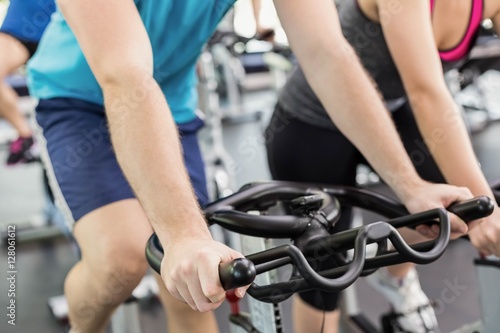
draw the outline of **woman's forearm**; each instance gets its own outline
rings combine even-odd
[[[321,54],[315,54],[316,59],[303,66],[304,70],[309,82],[319,97],[333,121],[342,133],[358,148],[380,175],[396,192],[403,199],[412,194],[408,191],[417,183],[421,182],[401,141],[388,112],[382,102],[380,97],[350,46],[345,41],[346,45],[337,44],[337,51],[322,58]]]
[[[442,173],[448,183],[455,185],[468,187],[474,195],[487,195],[492,197],[492,192],[481,170],[460,112],[447,90],[426,92],[414,94],[410,101],[412,106],[417,124],[427,147]]]

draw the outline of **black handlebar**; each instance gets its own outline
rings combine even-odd
[[[153,269],[159,274],[161,274],[161,262],[164,255],[163,248],[155,232],[150,238],[146,246],[146,257],[148,262]]]
[[[228,263],[224,263],[219,266],[219,274],[221,283],[224,290],[230,290],[251,284],[254,280],[256,276],[256,271],[255,266],[252,261],[246,258],[240,258]]]
[[[297,198],[315,195],[321,197],[322,203],[318,210],[322,212],[325,221],[330,224],[335,224],[340,216],[340,205],[336,198],[325,192],[321,187],[305,184],[282,182],[266,182],[246,185],[238,192],[228,197],[219,200],[207,206],[204,211],[209,224],[217,224],[231,231],[251,236],[270,238],[295,238],[306,230],[311,217],[304,215],[294,215],[264,216],[247,213],[251,211],[261,211],[273,206],[279,201],[292,201]]]
[[[489,215],[493,212],[494,208],[494,202],[490,198],[483,196],[484,197],[479,197],[462,202],[453,204],[447,208],[448,211],[456,215],[466,223],[485,217]]]
[[[444,252],[449,242],[450,232],[449,217],[445,209],[435,209],[420,213],[410,215],[403,205],[396,201],[379,194],[360,189],[344,187],[324,187],[317,185],[286,182],[268,182],[245,185],[239,192],[210,204],[204,211],[209,224],[218,224],[229,230],[248,235],[270,238],[291,238],[295,243],[277,247],[222,265],[219,269],[221,284],[227,290],[250,284],[256,275],[291,263],[298,272],[289,281],[260,286],[253,283],[247,292],[253,297],[262,301],[273,303],[283,301],[294,293],[311,289],[334,291],[345,289],[361,275],[368,274],[377,268],[409,261],[424,264],[437,260]],[[357,207],[369,210],[392,219],[387,221],[382,221],[330,235],[329,231],[339,218],[341,205]],[[490,215],[495,207],[493,203],[488,197],[480,197],[454,204],[447,209],[467,222]],[[404,241],[396,229],[402,227],[411,227],[436,222],[440,227],[439,237],[432,241],[410,246]],[[339,264],[336,268],[321,272],[317,272],[312,268],[309,260],[319,253],[326,253],[336,258]],[[155,234],[148,243],[146,255],[151,266],[159,273],[163,250]],[[253,210],[264,211],[279,202],[288,204],[291,212],[286,215],[257,215],[248,213]],[[379,244],[376,257],[366,259],[366,244],[375,243]],[[349,249],[354,249],[353,259],[348,261],[340,254]],[[389,239],[395,250],[389,251],[387,246]]]

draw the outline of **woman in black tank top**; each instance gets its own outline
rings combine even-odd
[[[500,2],[493,0],[438,0],[434,1],[386,0],[341,0],[339,15],[343,33],[378,86],[394,121],[408,154],[421,177],[432,182],[444,182],[469,188],[474,195],[492,195],[484,176],[479,168],[460,114],[444,81],[443,68],[450,68],[466,58],[472,47],[482,18],[493,19],[496,31],[500,34]],[[313,92],[301,68],[295,68],[281,93],[274,114],[266,131],[266,138],[269,164],[273,178],[281,180],[309,181],[355,186],[356,165],[367,162],[349,138],[349,132],[337,130],[335,125],[336,113],[346,110],[328,110]],[[314,309],[331,311],[327,316],[327,332],[336,333],[338,293],[307,292],[300,295],[302,299],[295,303],[295,323],[297,332],[319,331],[323,313]],[[484,253],[500,255],[500,214],[498,207],[494,214],[470,232],[471,241],[477,249]],[[425,332],[431,329],[433,318],[423,318],[419,327],[408,328],[413,332]],[[342,220],[336,225],[337,231],[346,229],[350,222],[350,211],[345,209]],[[400,276],[413,268],[407,265],[391,270]],[[373,138],[373,147],[377,146],[377,138]],[[435,231],[425,230],[432,237]]]

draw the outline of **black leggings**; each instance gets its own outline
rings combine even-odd
[[[363,156],[349,140],[339,130],[330,130],[313,126],[295,118],[278,103],[265,133],[268,162],[273,179],[277,180],[326,183],[337,185],[350,186],[356,186],[356,169],[358,164],[363,163],[367,164]],[[392,114],[395,123],[405,147],[415,167],[422,178],[432,182],[444,182],[444,179],[429,152],[419,132],[409,105],[406,104]],[[309,291],[300,293],[301,298],[307,303],[320,310],[332,311],[337,308],[339,297],[339,292],[331,292]],[[341,217],[333,231],[338,232],[349,228],[351,221],[351,208],[343,208]],[[320,263],[320,269],[328,269],[335,264],[329,261]]]

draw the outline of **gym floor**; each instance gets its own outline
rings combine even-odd
[[[77,259],[68,241],[63,237],[51,240],[18,244],[17,251],[17,326],[8,325],[4,315],[0,322],[0,333],[64,333],[66,329],[52,319],[47,307],[48,298],[62,293],[62,286],[65,275]],[[442,332],[448,332],[479,318],[479,313],[474,270],[472,263],[476,251],[465,241],[460,240],[453,243],[443,257],[433,264],[419,267],[422,285],[427,294],[438,303],[437,314]],[[260,135],[269,116],[274,99],[274,94],[263,93],[257,98],[249,98],[246,104],[249,110],[264,110],[265,118],[259,122],[239,124],[226,124],[224,128],[224,136],[227,149],[231,153],[237,164],[234,175],[238,187],[250,181],[269,179],[264,148]],[[44,205],[41,169],[37,164],[7,168],[0,162],[0,227],[31,217],[34,223],[41,220]],[[485,130],[474,136],[474,145],[485,173],[489,180],[500,176],[500,170],[497,166],[500,149],[500,123],[494,123]],[[389,309],[388,303],[377,293],[360,280],[356,285],[360,307],[373,321],[378,322],[379,315]],[[141,325],[144,333],[165,332],[165,319],[161,306],[155,301],[141,303]],[[224,304],[217,312],[222,333],[228,332],[227,316],[228,306]],[[293,332],[291,327],[290,302],[284,302],[283,307],[286,332]],[[0,295],[7,295],[7,279],[0,279]],[[2,250],[0,254],[0,267],[6,272],[6,251]],[[7,309],[7,297],[0,296],[0,309]],[[6,151],[2,148],[0,152],[0,161],[5,161]],[[382,186],[377,186],[377,190],[388,191]],[[6,125],[0,123],[0,130]]]

